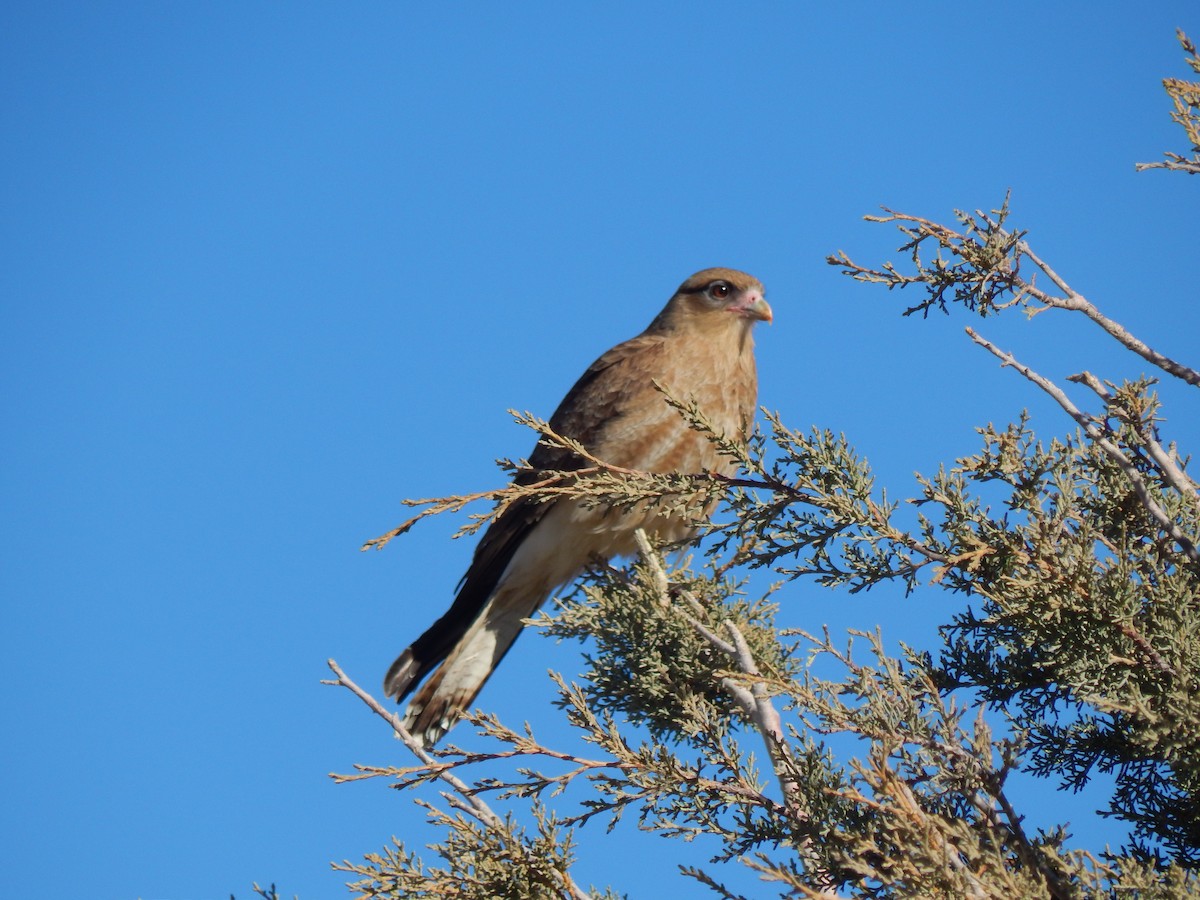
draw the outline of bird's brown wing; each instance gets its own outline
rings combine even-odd
[[[731,269],[701,271],[684,283],[643,334],[607,352],[588,369],[563,400],[549,422],[555,432],[581,444],[589,455],[613,466],[656,473],[693,473],[730,470],[735,464],[701,434],[693,430],[657,390],[660,384],[678,399],[695,403],[718,432],[743,441],[752,418],[756,384],[750,328],[755,322],[772,318],[756,279]],[[598,508],[562,497],[540,503],[528,498],[514,503],[485,531],[451,608],[396,661],[385,682],[388,693],[401,697],[432,672],[407,703],[404,726],[428,747],[438,740],[471,703],[522,630],[524,621],[561,585],[573,579],[590,561],[634,553],[638,528],[660,540],[679,541],[691,535],[704,510],[686,511],[648,499],[616,510]],[[569,449],[542,440],[530,456],[530,468],[517,476],[517,483],[531,486],[549,470],[571,471],[590,464]]]
[[[609,444],[608,436],[621,425],[623,419],[647,402],[662,401],[653,385],[656,373],[661,367],[666,345],[661,336],[644,334],[617,345],[595,361],[568,392],[549,421],[552,431],[577,441],[594,454]],[[532,473],[525,474],[528,483],[536,480],[538,471],[577,469],[589,464],[566,449],[543,441],[538,443],[529,460]],[[603,462],[614,462],[601,456]]]
[[[485,532],[475,550],[471,564],[458,586],[456,597],[450,608],[397,658],[384,679],[385,692],[400,701],[445,658],[485,606],[519,547],[548,511],[552,503],[521,499],[512,504]],[[630,401],[640,400],[642,394],[655,394],[651,374],[662,349],[662,339],[643,335],[618,345],[596,360],[570,390],[549,421],[554,432],[578,441],[589,449],[606,444],[605,434],[618,424]],[[540,441],[529,457],[530,468],[518,474],[514,480],[517,484],[534,484],[544,471],[570,471],[588,464],[566,448]]]

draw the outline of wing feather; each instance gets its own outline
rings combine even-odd
[[[458,585],[457,594],[450,608],[395,661],[384,679],[385,692],[400,701],[447,656],[482,611],[521,545],[554,504],[518,500],[486,529],[475,550],[471,564]],[[637,380],[629,376],[648,370],[651,359],[662,352],[662,339],[643,335],[618,345],[597,359],[569,391],[550,420],[551,427],[558,433],[576,440],[589,448],[605,443],[603,435],[617,423],[630,396],[629,385],[638,383],[642,391],[655,389],[649,376]],[[539,441],[529,458],[531,468],[516,475],[515,483],[532,484],[547,470],[569,471],[583,467],[586,461],[564,448]]]

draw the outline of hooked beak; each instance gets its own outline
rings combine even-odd
[[[765,321],[770,324],[773,320],[773,313],[771,308],[762,296],[756,291],[749,291],[735,305],[728,307],[729,311],[733,312],[743,317],[758,321]]]

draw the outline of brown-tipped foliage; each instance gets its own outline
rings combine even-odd
[[[900,227],[905,264],[860,265],[841,251],[828,260],[854,279],[914,294],[904,314],[964,311],[977,317],[1056,310],[1089,320],[1129,351],[1133,371],[1107,379],[1090,372],[1048,378],[971,328],[969,339],[1063,409],[1063,428],[1038,436],[1018,410],[1011,424],[982,426],[980,450],[920,478],[913,496],[891,500],[847,438],[829,429],[795,432],[775,413],[746,449],[724,440],[688,398],[670,398],[678,413],[742,465],[739,476],[662,476],[617,469],[573,446],[588,465],[483,494],[424,501],[428,509],[377,542],[380,546],[429,513],[460,510],[471,501],[570,496],[619,509],[650,502],[696,517],[723,496],[721,519],[708,528],[702,567],[666,567],[674,548],[643,546],[630,567],[594,572],[555,612],[535,620],[552,637],[584,640],[586,671],[580,684],[556,675],[560,709],[580,741],[564,748],[478,712],[469,717],[480,737],[430,755],[404,732],[402,722],[332,664],[337,684],[353,691],[403,739],[416,758],[403,766],[360,766],[339,780],[384,778],[405,790],[444,792],[419,801],[446,836],[428,865],[402,842],[340,869],[353,873],[358,897],[616,897],[582,887],[571,874],[575,843],[587,829],[628,817],[656,835],[703,842],[712,866],[681,871],[722,898],[736,897],[720,866],[741,863],[763,878],[763,896],[887,898],[1200,898],[1200,492],[1185,454],[1167,438],[1155,378],[1200,386],[1197,369],[1149,346],[1077,291],[1038,255],[1025,233],[1012,227],[1007,197],[996,211],[957,212],[952,226],[893,210],[870,219]],[[871,623],[845,637],[781,630],[774,617],[805,584],[854,593],[889,582],[928,596],[941,591],[947,620],[925,650],[891,654]],[[1045,779],[1046,791],[1079,787],[1100,771],[1115,776],[1103,814],[1122,820],[1133,834],[1124,848],[1082,848],[1053,823],[1034,833],[1008,787],[1017,772]],[[1195,171],[1196,84],[1167,82],[1194,157],[1168,154],[1164,168]],[[549,442],[564,441],[541,421],[525,417]],[[1200,71],[1194,47],[1181,35],[1190,66]],[[773,584],[754,587],[765,568]]]

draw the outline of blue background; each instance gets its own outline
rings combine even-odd
[[[641,330],[685,276],[710,264],[744,268],[764,280],[777,322],[759,330],[760,400],[794,427],[845,431],[896,496],[913,489],[912,475],[975,449],[975,426],[1011,421],[1026,405],[1045,434],[1072,430],[1060,410],[962,335],[965,318],[900,319],[902,297],[853,283],[823,261],[839,247],[864,263],[898,258],[896,233],[860,220],[882,204],[946,221],[955,207],[994,207],[1011,187],[1016,225],[1072,285],[1161,351],[1197,365],[1196,182],[1132,166],[1187,147],[1159,82],[1187,75],[1173,29],[1200,31],[1195,3],[931,4],[533,4],[515,5],[66,3],[7,4],[0,13],[0,290],[4,461],[0,485],[4,663],[0,895],[179,899],[248,896],[254,879],[308,899],[346,895],[328,860],[359,857],[396,835],[416,846],[435,837],[412,802],[377,783],[334,786],[325,773],[408,760],[389,732],[347,693],[319,685],[329,656],[372,691],[395,654],[444,608],[472,550],[449,521],[428,523],[377,555],[357,548],[407,515],[398,500],[497,486],[494,457],[527,455],[532,437],[507,418],[510,406],[547,415],[583,368],[608,346]],[[784,625],[872,628],[925,647],[959,601],[934,590],[849,597],[798,582],[779,594]],[[980,331],[1057,381],[1083,368],[1116,380],[1147,369],[1081,318],[1050,313],[981,323]],[[514,725],[528,718],[547,742],[565,740],[544,670],[581,671],[577,649],[526,635],[479,700]],[[674,848],[627,826],[586,837],[576,877],[640,897],[702,891],[674,875]],[[1071,819],[1081,847],[1121,840],[1121,827],[1090,817],[1104,791],[1072,798],[1036,784],[1023,789],[1035,825]],[[1165,435],[1200,447],[1194,399],[1170,384]]]

